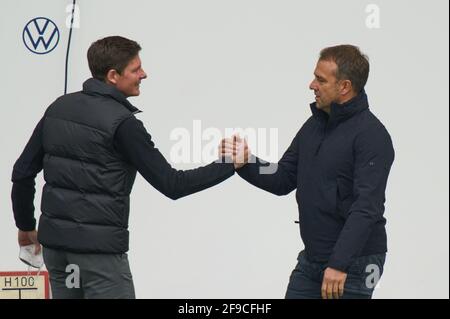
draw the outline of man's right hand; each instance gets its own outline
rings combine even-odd
[[[37,232],[36,230],[30,231],[26,231],[18,230],[18,240],[19,246],[24,246],[28,245],[33,244],[35,245],[35,249],[34,251],[35,255],[39,254],[41,250],[41,246],[38,241],[37,238]]]
[[[235,169],[238,169],[245,165],[248,161],[250,156],[250,151],[246,140],[241,138],[237,135],[233,135],[232,138],[226,138],[222,140],[219,149],[219,156],[226,156],[232,158],[234,165]]]

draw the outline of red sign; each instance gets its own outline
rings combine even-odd
[[[47,271],[29,271],[31,272],[24,271],[19,272],[0,272],[0,299],[49,299],[50,296],[49,291],[49,276]]]

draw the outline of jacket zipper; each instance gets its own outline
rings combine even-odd
[[[316,150],[315,155],[316,156],[317,156],[325,139],[326,139],[328,125],[328,121],[324,128],[322,136],[319,144]]]

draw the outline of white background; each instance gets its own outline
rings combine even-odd
[[[79,0],[80,28],[74,30],[70,55],[69,92],[80,90],[82,82],[90,76],[85,53],[92,42],[107,35],[120,35],[137,40],[143,48],[141,57],[149,78],[141,85],[141,96],[130,101],[145,112],[139,115],[161,151],[168,159],[173,142],[168,138],[175,127],[184,127],[191,131],[193,120],[201,120],[204,128],[279,128],[278,153],[282,154],[300,127],[310,115],[309,104],[314,98],[308,88],[319,52],[323,47],[345,43],[357,44],[370,57],[371,71],[366,89],[372,110],[388,129],[393,139],[396,157],[388,183],[386,209],[389,252],[380,288],[374,293],[374,298],[449,298],[449,189],[448,172],[449,100],[448,1],[353,0],[335,1],[189,0],[129,1]],[[247,184],[236,175],[222,184],[198,194],[176,201],[165,198],[139,176],[133,189],[130,224],[131,239],[129,257],[138,298],[283,298],[291,270],[295,266],[297,254],[303,247],[297,226],[297,206],[293,193],[284,197],[276,197]],[[0,136],[1,149],[0,166],[0,229],[1,243],[0,272],[26,269],[18,260],[17,232],[13,221],[10,197],[12,168],[46,107],[63,92],[65,54],[68,36],[66,7],[71,1],[49,0],[2,0],[0,4],[0,31],[2,71],[0,86],[2,94]],[[57,48],[47,55],[35,55],[27,50],[22,41],[22,31],[28,20],[40,16],[49,17],[60,27],[61,38]],[[380,29],[371,29],[366,26],[366,7],[375,3],[380,9]],[[38,217],[43,180],[41,173],[37,180],[36,209]],[[175,166],[180,169],[199,166],[192,164]]]

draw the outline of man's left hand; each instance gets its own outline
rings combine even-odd
[[[324,299],[338,299],[343,296],[344,290],[344,286],[347,276],[348,275],[344,272],[329,267],[325,270],[324,274],[321,291],[322,297]]]
[[[18,240],[19,246],[24,246],[34,244],[35,246],[35,252],[34,250],[35,255],[39,254],[41,250],[41,246],[38,241],[37,236],[37,232],[36,230],[30,231],[26,231],[18,230]]]

